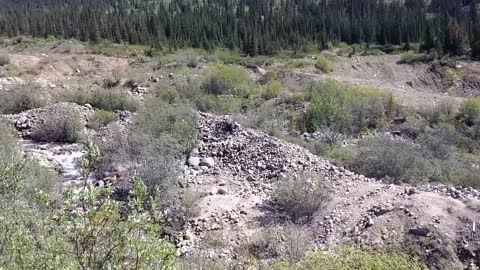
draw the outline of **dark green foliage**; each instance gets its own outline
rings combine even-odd
[[[107,40],[117,43],[140,44],[148,45],[154,49],[175,49],[187,47],[201,48],[209,51],[221,47],[241,51],[249,56],[274,54],[283,49],[291,49],[296,53],[305,51],[312,47],[326,49],[332,44],[343,42],[350,44],[407,45],[419,42],[426,51],[436,47],[438,53],[460,54],[464,52],[466,40],[479,40],[478,27],[478,16],[473,3],[468,7],[463,6],[463,1],[438,0],[434,1],[407,1],[367,0],[361,1],[339,0],[335,1],[323,0],[283,1],[263,0],[253,1],[233,0],[191,1],[176,0],[170,1],[102,0],[96,1],[71,0],[67,4],[57,0],[27,0],[23,1],[1,0],[0,23],[0,35],[11,37],[23,35],[46,38],[52,36],[59,38],[75,38],[87,42],[98,43]],[[196,61],[192,59],[188,66],[196,66]],[[146,54],[152,55],[152,50],[147,50]],[[370,51],[377,54],[378,49]]]
[[[477,41],[473,42],[471,47],[472,49],[472,57],[476,60],[480,60],[480,40],[475,40]]]
[[[4,55],[0,55],[0,67],[7,65],[10,63],[10,58],[8,56]]]

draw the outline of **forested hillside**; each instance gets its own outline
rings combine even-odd
[[[397,45],[415,42],[422,44],[422,50],[434,49],[438,54],[465,55],[472,47],[474,56],[478,56],[480,44],[480,27],[477,0],[410,0],[400,1],[378,0],[176,0],[168,1],[108,0],[0,0],[0,35],[10,36],[29,35],[40,37],[54,36],[64,38],[74,38],[95,43],[103,39],[134,44],[145,44],[160,48],[170,48],[195,47],[210,49],[221,46],[239,50],[250,55],[263,54],[272,54],[282,49],[305,50],[311,46],[322,48],[340,42],[385,45]]]

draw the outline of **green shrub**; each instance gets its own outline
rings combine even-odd
[[[480,118],[480,98],[469,98],[468,100],[464,102],[459,111],[459,113],[457,117],[458,118],[464,123],[468,126],[473,126],[477,119]]]
[[[197,143],[197,117],[195,112],[187,105],[182,103],[176,104],[169,104],[157,98],[146,103],[145,107],[138,114],[135,120],[135,126],[136,132],[145,134],[153,138],[164,138],[178,146],[183,153],[189,153]]]
[[[306,115],[306,123],[308,131],[313,131],[324,128],[328,128],[343,133],[358,133],[383,127],[393,115],[392,115],[397,108],[392,96],[380,91],[372,89],[358,88],[348,87],[329,80],[324,84],[313,85],[311,91],[310,108]]]
[[[419,148],[409,143],[384,137],[374,139],[363,146],[360,150],[351,160],[347,161],[349,168],[358,173],[371,177],[380,179],[381,178],[392,179],[395,183],[403,182],[415,184],[429,181],[434,173],[433,164],[422,156]]]
[[[16,114],[24,111],[33,109],[41,107],[45,105],[45,101],[41,97],[39,93],[32,87],[28,86],[23,87],[9,91],[2,91],[0,94],[0,98],[2,101],[0,104],[0,113],[7,114]]]
[[[47,265],[53,269],[102,269],[110,267],[117,268],[133,265],[142,269],[172,269],[176,251],[170,244],[158,237],[163,228],[154,221],[161,220],[162,216],[156,208],[157,198],[148,196],[144,185],[137,178],[128,199],[128,206],[112,199],[113,189],[89,187],[76,193],[72,191],[66,192],[62,200],[63,204],[57,204],[47,189],[38,189],[32,194],[24,192],[26,181],[37,179],[24,178],[22,172],[24,167],[12,163],[7,166],[9,174],[16,174],[11,179],[14,184],[1,195],[0,202],[0,242],[2,246],[0,250],[0,265],[6,269],[42,269]],[[72,204],[82,205],[82,210],[72,211]],[[2,166],[0,174],[6,172]],[[4,182],[6,178],[2,177],[0,182]]]
[[[245,59],[239,52],[226,49],[217,49],[215,52],[215,57],[219,59],[223,64],[234,64],[241,65],[245,64]]]
[[[297,223],[310,220],[316,212],[320,210],[329,200],[328,189],[323,184],[322,179],[318,176],[300,175],[296,177],[288,177],[287,179],[281,180],[276,184],[273,195],[274,200],[288,216],[292,221]]]
[[[0,55],[0,67],[3,66],[8,65],[10,62],[10,58],[6,55]]]
[[[244,99],[239,97],[229,96],[219,96],[212,94],[207,94],[201,89],[201,85],[199,81],[195,80],[184,86],[177,87],[176,94],[179,100],[186,100],[193,104],[197,110],[204,112],[211,112],[221,114],[231,114],[236,113],[241,111]],[[165,100],[164,94],[160,97]]]
[[[437,125],[441,123],[448,123],[452,121],[455,117],[455,111],[452,103],[441,103],[434,107],[420,112],[421,115],[427,120],[430,125]]]
[[[110,123],[115,121],[118,119],[118,115],[115,113],[110,111],[98,110],[100,111],[96,111],[92,117],[89,122],[89,127],[94,129],[98,129],[102,127],[106,126]]]
[[[286,63],[286,67],[290,69],[302,68],[308,65],[308,63],[307,62],[303,60],[293,59],[294,60],[290,60]]]
[[[380,252],[362,250],[350,248],[345,248],[333,253],[320,252],[316,252],[305,259],[297,263],[285,262],[275,262],[264,268],[267,270],[305,270],[309,269],[328,270],[335,270],[339,269],[346,270],[389,270],[393,269],[398,270],[422,270],[427,269],[416,260],[404,254],[394,253],[389,254]]]
[[[433,61],[435,57],[434,56],[433,54],[415,54],[415,53],[411,51],[407,51],[401,55],[401,59],[400,59],[399,63],[408,64],[412,64],[418,62],[424,62],[424,63]]]
[[[139,103],[132,97],[125,92],[105,90],[96,90],[93,94],[89,103],[94,107],[102,110],[115,111],[117,110],[134,112],[138,109]]]
[[[281,94],[282,90],[282,86],[280,82],[276,80],[274,80],[269,83],[264,90],[263,94],[262,92],[262,97],[267,100],[272,99],[277,97]]]
[[[92,92],[82,91],[78,91],[67,93],[63,98],[63,100],[81,105],[89,104],[96,108],[101,110],[114,111],[118,110],[125,111],[135,112],[139,107],[139,102],[133,97],[129,95],[129,94],[118,89],[112,88],[114,89],[97,89]]]
[[[401,62],[404,63],[413,63],[415,61],[416,57],[415,53],[411,51],[410,51],[403,53],[401,56]]]
[[[57,113],[55,113],[45,117],[43,122],[38,126],[30,136],[33,140],[41,142],[51,142],[74,143],[78,142],[81,138],[82,134],[83,126],[81,118],[78,112],[70,112],[65,115]]]
[[[322,56],[318,56],[315,61],[315,67],[325,73],[329,73],[333,71],[333,63],[328,59],[324,56],[320,55]]]
[[[234,95],[240,97],[247,97],[251,94],[252,84],[248,72],[244,69],[240,67],[235,66],[231,66],[219,64],[212,64],[207,66],[205,73],[206,80],[203,82],[202,88],[205,92],[209,94],[220,95],[229,94]]]
[[[441,126],[437,126],[432,129],[430,129],[423,133],[418,137],[417,142],[426,149],[426,156],[444,160],[449,158],[453,150],[453,146],[457,144],[461,138],[461,134],[456,130],[454,126],[447,124],[442,124]]]

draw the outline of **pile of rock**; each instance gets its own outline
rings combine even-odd
[[[290,174],[304,171],[315,173],[320,173],[327,178],[334,181],[340,178],[365,179],[343,168],[335,166],[324,160],[312,154],[304,148],[267,135],[262,132],[246,129],[228,118],[206,114],[202,114],[200,125],[202,140],[198,148],[187,160],[187,165],[191,168],[198,168],[208,173],[218,173],[218,171],[225,175],[230,175],[252,182],[270,183],[280,177],[285,177]]]
[[[457,199],[470,199],[475,198],[480,199],[480,191],[471,187],[455,186],[441,185],[438,185],[434,186],[428,186],[422,189],[425,191],[440,193],[444,194],[450,197]]]
[[[145,87],[137,86],[131,90],[131,93],[134,95],[142,96],[143,95],[148,94],[148,89]]]

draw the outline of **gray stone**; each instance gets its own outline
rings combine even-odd
[[[190,157],[187,161],[187,165],[192,166],[190,167],[195,167],[195,168],[199,166],[200,164],[201,163],[199,158],[197,157]]]
[[[214,159],[210,157],[206,157],[208,158],[202,158],[200,161],[200,166],[204,166],[209,168],[214,167],[215,163]]]
[[[411,228],[408,233],[416,236],[423,237],[429,236],[428,235],[430,231],[428,228],[424,227],[417,227],[415,228]]]

